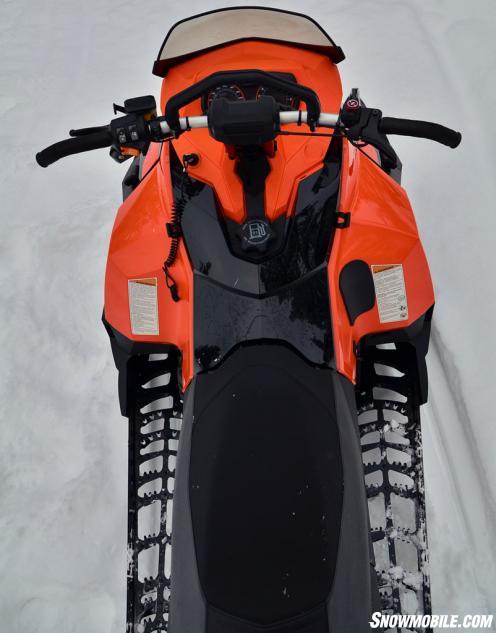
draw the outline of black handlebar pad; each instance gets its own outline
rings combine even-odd
[[[309,123],[317,123],[321,111],[319,98],[313,89],[283,79],[273,74],[258,70],[238,70],[236,71],[221,71],[212,74],[173,96],[168,101],[165,107],[165,119],[172,130],[180,133],[179,116],[179,110],[199,97],[207,91],[223,83],[230,84],[245,83],[263,84],[300,98],[307,105]]]
[[[61,158],[74,154],[112,146],[112,136],[109,129],[101,131],[79,136],[55,143],[40,152],[36,154],[36,161],[42,167],[47,167]]]
[[[443,144],[452,148],[456,148],[460,143],[462,138],[461,133],[441,125],[429,122],[388,117],[383,117],[380,123],[379,128],[380,132],[386,134],[401,135],[429,139]]]

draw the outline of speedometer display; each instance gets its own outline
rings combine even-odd
[[[258,99],[262,96],[266,95],[268,96],[272,96],[282,109],[286,109],[291,110],[297,109],[299,105],[299,99],[284,92],[260,85],[258,88],[256,94],[256,98]]]
[[[242,101],[246,99],[244,92],[238,85],[232,84],[224,84],[218,86],[209,92],[204,101],[203,106],[203,110],[206,111],[214,100],[220,98],[224,98],[230,101]]]
[[[281,110],[297,110],[300,104],[300,99],[292,95],[290,89],[288,93],[283,89],[273,88],[275,87],[248,81],[243,82],[240,78],[240,84],[228,83],[220,83],[207,92],[202,95],[201,102],[202,112],[206,114],[214,100],[221,98],[227,99],[229,101],[249,101],[256,100],[265,95],[273,97],[277,104]],[[297,84],[295,77],[289,73],[273,72],[272,75],[291,83]]]

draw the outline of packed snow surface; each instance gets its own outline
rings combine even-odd
[[[112,104],[133,96],[159,92],[160,80],[151,74],[151,65],[167,30],[177,19],[229,3],[97,0],[2,0],[0,7],[0,119],[3,160],[1,172],[1,366],[0,517],[0,630],[12,633],[122,633],[125,628],[126,517],[126,425],[118,410],[115,373],[106,334],[100,322],[106,250],[124,171],[102,151],[67,159],[44,171],[35,164],[34,153],[51,142],[65,138],[70,128],[106,123],[112,117]],[[404,183],[415,209],[437,292],[433,341],[429,355],[430,401],[423,413],[433,604],[435,613],[496,613],[495,415],[494,408],[496,226],[494,165],[496,90],[494,86],[496,9],[495,0],[334,0],[301,4],[288,0],[271,6],[301,10],[317,19],[343,48],[348,58],[340,66],[345,91],[358,85],[365,102],[381,108],[386,115],[435,120],[462,130],[465,140],[456,152],[426,141],[400,138],[393,141],[404,163]]]

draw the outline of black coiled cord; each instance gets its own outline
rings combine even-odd
[[[182,233],[181,228],[181,222],[185,204],[183,196],[180,200],[174,202],[172,206],[171,222],[166,225],[168,235],[171,239],[168,256],[163,266],[167,268],[173,264],[177,256],[179,245],[179,241]]]
[[[171,240],[168,255],[163,265],[163,270],[165,274],[166,282],[172,297],[173,301],[178,302],[180,299],[176,282],[170,274],[169,268],[174,264],[178,254],[180,239],[182,235],[181,222],[186,202],[184,194],[184,184],[187,173],[187,162],[184,162],[180,191],[180,198],[173,201],[171,212],[171,222],[166,224],[167,233]]]

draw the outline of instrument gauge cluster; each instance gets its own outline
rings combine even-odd
[[[283,110],[293,110],[298,109],[299,101],[297,97],[262,85],[258,87],[256,94],[256,99],[258,99],[262,96],[266,95],[268,96],[272,96],[281,108]]]
[[[245,93],[240,86],[233,84],[221,84],[213,89],[207,94],[202,97],[202,108],[203,112],[206,112],[214,100],[220,98],[224,98],[230,101],[242,101],[246,99]]]
[[[201,102],[203,114],[206,114],[211,104],[215,99],[222,98],[233,101],[256,100],[265,95],[272,96],[280,107],[281,110],[295,110],[299,108],[300,102],[299,98],[268,86],[249,84],[220,84],[202,96]],[[273,74],[283,79],[296,83],[296,79],[292,74],[275,72]]]

